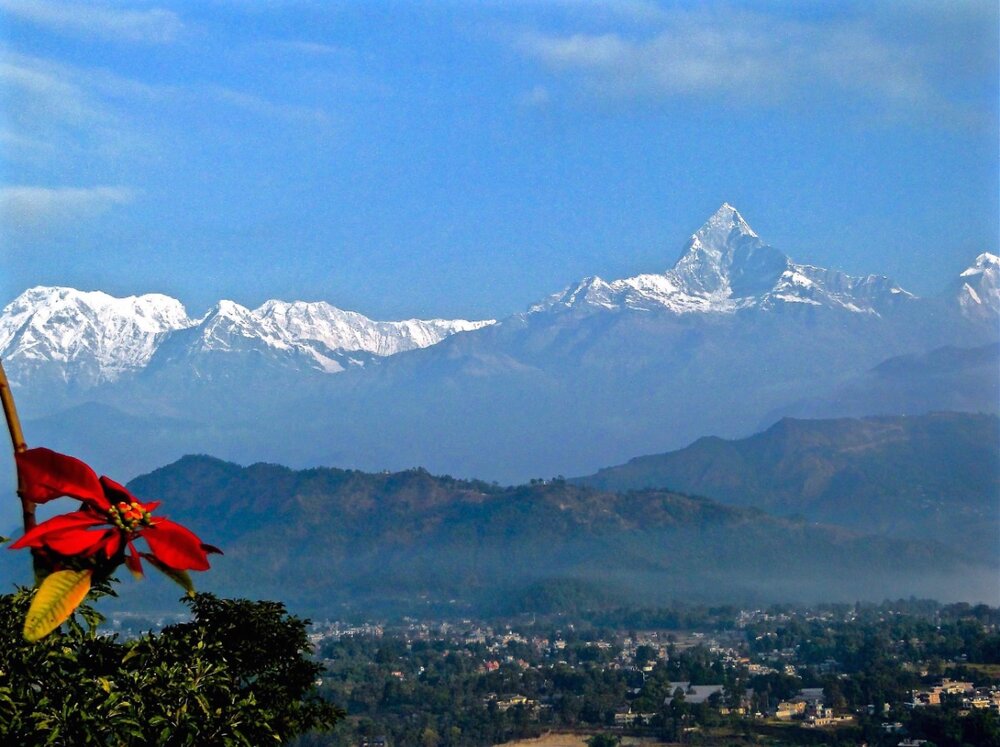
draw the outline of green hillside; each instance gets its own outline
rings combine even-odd
[[[703,437],[686,448],[669,453],[640,457],[574,481],[602,490],[671,489],[711,496],[730,504],[757,507],[783,515],[801,515],[812,521],[834,523],[873,533],[946,542],[964,553],[995,564],[1000,560],[1000,418],[992,414],[934,413],[920,416],[824,420],[783,419],[764,432],[737,441]]]
[[[561,584],[579,605],[581,593],[597,603],[660,602],[679,597],[702,600],[837,599],[880,598],[892,594],[956,595],[956,576],[968,587],[979,572],[939,545],[874,538],[839,528],[818,526],[663,490],[648,490],[619,494],[557,481],[512,487],[434,476],[423,470],[374,474],[333,469],[292,470],[266,463],[243,467],[207,457],[188,457],[129,483],[137,495],[163,500],[163,514],[186,523],[226,551],[212,572],[198,579],[201,587],[222,593],[254,594],[286,601],[315,614],[337,610],[515,609],[542,584],[558,599]]]

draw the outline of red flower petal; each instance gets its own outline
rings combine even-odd
[[[103,518],[90,511],[84,510],[53,517],[39,524],[9,546],[9,549],[20,549],[26,547],[41,547],[50,533],[57,532],[70,528],[80,528],[90,526],[97,526],[106,522]]]
[[[125,563],[130,572],[137,578],[143,577],[143,570],[139,556],[133,544],[129,541],[128,545],[129,551],[125,556]]]
[[[103,544],[103,549],[105,556],[109,559],[120,550],[122,543],[122,532],[116,529],[108,529],[105,533]]]
[[[105,537],[105,532],[91,529],[75,527],[48,533],[44,538],[43,542],[44,546],[59,554],[68,556],[83,554],[92,554],[99,549]]]
[[[110,504],[116,504],[121,501],[128,503],[135,501],[135,497],[123,486],[110,478],[106,476],[100,476],[100,484],[103,489],[103,493]]]
[[[70,496],[91,504],[102,509],[107,509],[109,505],[104,496],[104,492],[95,472],[83,462],[75,458],[55,452],[46,448],[34,448],[15,454],[19,478],[20,488],[25,498],[36,503],[43,503],[60,496]]]
[[[166,519],[157,519],[153,525],[142,530],[142,535],[146,540],[154,556],[165,565],[176,570],[206,570],[210,567],[206,553],[199,538],[193,533],[181,525]]]

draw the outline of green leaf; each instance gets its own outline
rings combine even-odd
[[[122,664],[123,664],[133,658],[140,655],[141,653],[138,646],[132,646],[129,650],[121,659]]]
[[[195,592],[193,582],[187,571],[174,569],[167,566],[150,553],[141,553],[142,557],[161,572],[170,578],[176,583],[183,587],[189,597],[195,597]]]
[[[43,580],[36,593],[27,613],[24,626],[24,638],[30,642],[36,642],[50,633],[69,617],[86,596],[91,584],[92,570],[64,570],[52,573]]]

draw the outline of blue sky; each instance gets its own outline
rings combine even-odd
[[[611,278],[671,267],[686,237],[725,200],[737,206],[758,233],[800,261],[861,273],[886,273],[920,295],[936,292],[980,252],[998,250],[998,20],[995,2],[857,2],[671,3],[587,0],[447,2],[266,2],[116,3],[0,0],[0,301],[38,284],[104,289],[119,295],[156,291],[177,296],[196,314],[221,297],[254,306],[268,298],[323,300],[379,318],[505,316],[587,274]]]

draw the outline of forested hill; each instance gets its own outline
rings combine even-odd
[[[682,450],[639,458],[573,481],[604,490],[667,488],[706,495],[730,504],[757,507],[783,515],[801,515],[809,520],[839,524],[863,531],[917,539],[936,539],[995,564],[1000,560],[1000,419],[995,415],[943,412],[916,416],[821,420],[783,419],[762,433],[738,440],[702,438]]]
[[[555,481],[511,487],[434,476],[423,470],[373,474],[335,469],[293,470],[265,463],[244,467],[203,456],[190,456],[133,481],[130,486],[140,497],[163,500],[162,514],[187,523],[206,540],[225,548],[213,571],[197,578],[201,587],[226,593],[283,599],[315,614],[347,609],[451,609],[500,610],[518,606],[521,596],[565,585],[595,602],[660,601],[680,596],[703,600],[832,599],[881,598],[887,594],[979,597],[969,587],[985,577],[942,546],[869,537],[839,528],[813,525],[664,490],[647,490],[621,494]]]

